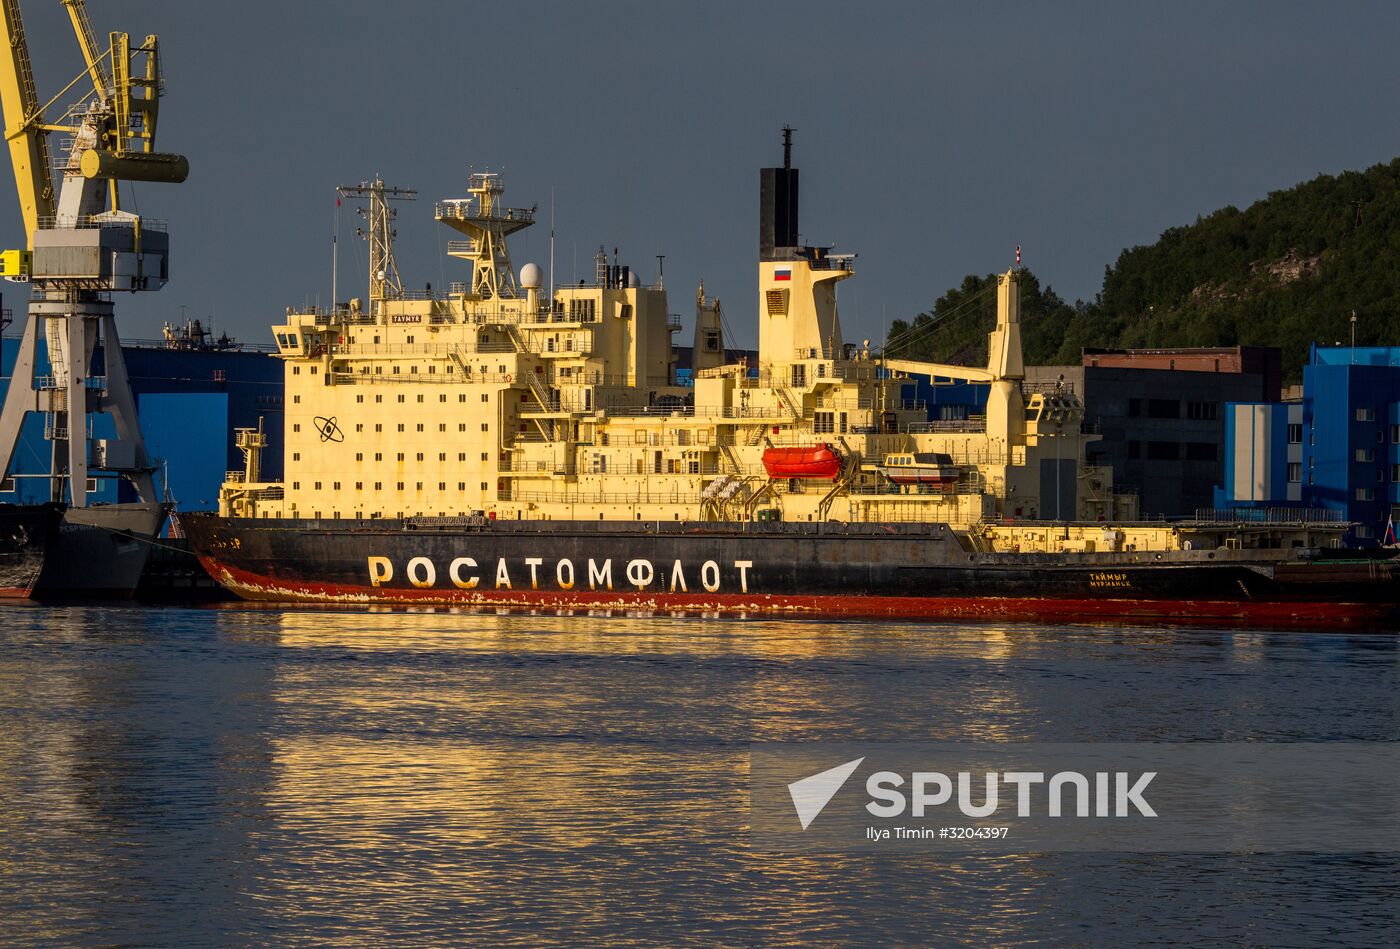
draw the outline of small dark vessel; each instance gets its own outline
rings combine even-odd
[[[45,552],[54,540],[64,507],[56,504],[20,505],[0,504],[0,598],[29,598],[45,563]]]

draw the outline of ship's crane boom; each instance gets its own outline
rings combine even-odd
[[[34,231],[40,218],[54,216],[56,200],[50,168],[47,134],[33,76],[18,0],[0,0],[0,43],[5,48],[0,54],[0,108],[5,118],[4,130],[9,149],[25,231],[27,246],[32,249]]]
[[[98,117],[95,140],[70,160],[70,170],[80,170],[83,178],[109,181],[109,211],[118,211],[117,180],[180,182],[188,175],[188,162],[181,156],[154,152],[154,140],[159,98],[162,92],[157,37],[149,34],[141,45],[133,48],[127,33],[112,32],[106,50],[99,48],[83,0],[63,0],[84,60],[84,71],[65,88],[65,92],[86,74],[95,94]],[[81,132],[80,126],[47,123],[37,93],[18,0],[0,0],[0,40],[9,52],[0,52],[0,101],[28,246],[33,248],[33,233],[41,220],[55,217],[59,205],[51,171],[47,134],[52,131]],[[144,70],[132,70],[135,56],[144,56]],[[81,121],[92,121],[91,111]]]
[[[119,208],[118,181],[184,181],[189,171],[185,157],[154,151],[158,100],[163,92],[156,36],[148,35],[140,46],[133,46],[127,33],[113,31],[105,49],[98,46],[83,0],[63,0],[85,66],[50,102],[39,101],[17,0],[0,0],[0,40],[9,50],[0,54],[0,100],[29,250],[0,252],[0,276],[30,283],[29,315],[0,417],[0,475],[47,477],[52,501],[68,500],[70,512],[88,506],[90,472],[127,480],[141,501],[126,505],[118,519],[141,531],[157,530],[165,514],[152,477],[154,470],[142,439],[110,296],[113,291],[156,291],[169,280],[169,238],[163,226]],[[53,443],[50,471],[42,476],[10,471],[24,418],[35,411],[45,415],[45,438]],[[71,145],[55,170],[50,165],[46,136],[56,130],[70,134]],[[91,83],[92,91],[64,108],[58,123],[43,114],[77,87]],[[110,415],[116,438],[90,439],[89,416]],[[36,372],[40,340],[45,340],[49,373]],[[93,355],[100,338],[104,357],[95,372]]]

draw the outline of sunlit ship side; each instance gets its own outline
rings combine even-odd
[[[294,312],[272,330],[286,367],[284,479],[260,479],[268,437],[258,429],[237,432],[245,463],[222,486],[219,513],[181,517],[185,532],[213,578],[244,598],[341,603],[421,603],[511,607],[921,617],[1141,617],[1333,624],[1390,622],[1400,598],[1393,561],[1340,550],[1345,525],[1325,511],[1276,511],[1265,519],[1218,517],[1169,523],[1139,519],[1134,496],[1115,493],[1110,469],[1086,463],[1085,446],[1097,439],[1072,388],[1026,384],[1020,342],[1019,274],[1000,277],[985,366],[955,366],[900,359],[842,339],[835,286],[854,275],[853,257],[798,243],[796,174],[786,142],[783,167],[761,170],[757,365],[729,357],[718,302],[697,291],[692,382],[677,379],[671,336],[680,327],[660,278],[645,287],[635,273],[600,251],[595,281],[546,289],[539,267],[511,268],[506,237],[532,223],[532,210],[505,208],[496,175],[473,174],[467,198],[439,202],[434,215],[466,238],[449,242],[449,254],[471,264],[470,280],[436,293],[402,290],[392,254],[391,200],[413,194],[375,182],[343,191],[369,199],[370,301]],[[903,398],[909,373],[987,385],[985,415],[956,422],[930,422],[926,406]]]

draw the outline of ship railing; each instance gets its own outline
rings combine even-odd
[[[37,228],[44,230],[81,230],[109,228],[133,229],[136,222],[140,222],[141,231],[164,232],[168,231],[168,223],[164,220],[141,217],[133,219],[129,218],[108,216],[108,211],[93,215],[80,215],[76,217],[62,216],[40,216],[37,220]]]
[[[826,396],[818,399],[815,405],[816,409],[828,410],[859,411],[872,409],[875,405],[871,398],[839,399],[830,396]]]
[[[1059,382],[1053,381],[1022,381],[1020,388],[1023,394],[1071,395],[1075,392],[1073,382]]]
[[[902,429],[909,434],[972,433],[986,432],[986,425],[985,418],[974,417],[963,420],[938,420],[909,423]]]
[[[985,487],[979,482],[969,481],[961,482],[946,486],[932,485],[918,485],[902,486],[890,484],[860,485],[852,485],[846,490],[850,495],[863,497],[906,498],[910,500],[926,499],[931,497],[986,494]]]
[[[224,483],[243,483],[245,479],[245,471],[241,470],[230,470],[225,472]]]
[[[1347,523],[1346,511],[1320,508],[1260,507],[1232,507],[1228,508],[1196,508],[1194,521],[1216,523],[1243,523],[1257,525],[1288,525],[1329,524],[1334,525]]]
[[[455,354],[467,355],[481,353],[494,354],[515,352],[515,348],[508,340],[498,341],[439,344],[334,344],[329,347],[330,352],[337,355],[375,357],[403,355],[410,356],[435,356],[447,358]]]
[[[411,374],[385,374],[362,372],[346,372],[336,371],[327,374],[331,385],[398,385],[429,384],[440,385],[497,384],[510,386],[517,382],[523,382],[523,377],[512,373],[456,373],[450,365],[447,373]]]
[[[281,350],[275,343],[255,343],[231,342],[230,346],[224,347],[215,345],[178,350],[184,352],[235,353],[239,352],[266,353],[275,353]],[[121,344],[123,348],[170,350],[174,349],[166,339],[130,338],[122,337]]]

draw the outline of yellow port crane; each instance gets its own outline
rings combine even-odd
[[[154,150],[159,101],[164,91],[157,36],[149,35],[135,47],[126,32],[110,32],[106,49],[99,47],[83,0],[63,0],[85,65],[51,100],[39,99],[18,0],[0,0],[0,103],[28,248],[0,253],[0,277],[30,283],[29,315],[0,418],[0,476],[48,478],[51,499],[69,503],[69,520],[88,505],[97,475],[125,479],[134,487],[140,503],[107,505],[106,527],[146,533],[159,529],[165,509],[155,491],[151,465],[142,440],[115,323],[112,291],[156,291],[168,281],[169,240],[163,225],[121,208],[118,189],[119,181],[183,182],[189,167],[185,157]],[[29,412],[43,414],[45,437],[53,443],[51,470],[43,475],[20,474],[9,469],[22,424]],[[117,438],[93,439],[89,415],[111,414]],[[49,374],[36,374],[39,339],[47,341]],[[52,161],[49,136],[63,133],[57,164]],[[100,339],[104,363],[93,368],[92,353]],[[74,90],[89,83],[92,92]],[[132,508],[125,520],[120,508]]]

